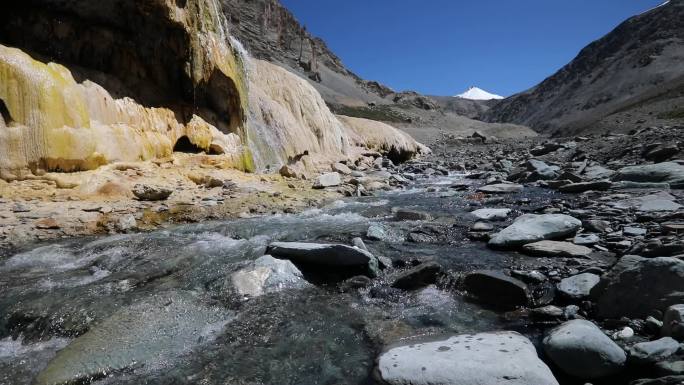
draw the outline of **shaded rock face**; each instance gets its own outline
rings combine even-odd
[[[668,92],[684,87],[684,78],[679,64],[684,57],[684,20],[681,16],[684,9],[682,1],[670,1],[665,5],[628,19],[607,35],[584,48],[575,59],[534,88],[503,100],[485,114],[486,120],[524,124],[544,133],[570,134],[595,128],[594,123],[620,110],[636,106]]]
[[[191,0],[185,1],[159,0],[128,1],[120,0],[107,0],[98,2],[78,1],[33,0],[3,5],[4,10],[0,18],[0,42],[38,55],[51,61],[63,63],[73,69],[76,79],[91,78],[113,93],[114,97],[129,96],[146,106],[171,108],[178,114],[181,121],[188,122],[195,113],[225,133],[236,132],[244,117],[246,95],[240,64],[226,38],[228,30],[215,0]]]

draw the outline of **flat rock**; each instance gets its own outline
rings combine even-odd
[[[500,194],[521,192],[524,188],[524,186],[517,184],[502,183],[498,184],[494,184],[483,186],[477,189],[477,191],[486,193],[495,194]]]
[[[645,365],[654,364],[670,357],[678,351],[680,346],[677,341],[670,337],[664,337],[653,341],[638,343],[629,348],[629,361],[639,365]]]
[[[544,240],[546,241],[541,241],[527,244],[523,246],[523,252],[532,256],[547,257],[586,258],[593,250],[587,247],[567,242],[553,241]]]
[[[313,188],[318,189],[323,189],[329,187],[333,187],[338,186],[342,183],[341,178],[339,173],[335,172],[327,173],[317,176],[314,182]]]
[[[559,384],[549,369],[538,357],[533,344],[526,338],[516,332],[499,332],[470,335],[459,335],[443,340],[419,343],[391,348],[378,357],[378,374],[385,383],[392,385],[552,385]]]
[[[365,250],[342,244],[328,244],[293,242],[274,242],[269,245],[266,253],[279,258],[288,259],[295,262],[327,266],[339,266],[343,267],[368,266],[369,270],[373,270],[377,271],[378,266],[378,262],[374,255]]]
[[[121,309],[58,352],[56,356],[36,378],[35,385],[54,385],[68,383],[79,383],[102,377],[103,373],[127,369],[132,365],[147,365],[152,366],[164,363],[177,356],[188,353],[193,347],[199,345],[198,336],[207,336],[219,331],[225,323],[232,319],[231,315],[215,307],[202,306],[191,294],[180,292],[171,292],[156,295],[130,306]]]
[[[561,281],[558,285],[558,292],[567,298],[576,299],[582,299],[589,296],[592,288],[599,283],[600,279],[598,275],[590,273],[584,273],[563,279]]]
[[[573,235],[582,225],[581,221],[568,215],[558,214],[545,214],[541,215],[527,214],[519,217],[508,227],[493,236],[488,243],[492,247],[503,248],[521,246],[529,243],[569,236]]]
[[[529,301],[529,292],[527,286],[524,282],[506,275],[502,272],[496,271],[481,270],[469,273],[464,280],[464,287],[470,295],[487,304],[508,308],[513,308],[527,305]]]
[[[573,242],[574,244],[584,246],[588,246],[593,245],[599,243],[600,239],[598,235],[597,234],[589,233],[584,233],[582,234],[578,234],[574,237]]]
[[[595,379],[609,376],[619,373],[624,367],[626,360],[626,355],[624,351],[595,325],[591,322],[584,320],[571,320],[550,331],[543,341],[544,350],[551,361],[563,371],[572,376],[583,379]]]
[[[469,213],[478,219],[483,220],[501,220],[506,219],[511,212],[511,209],[505,208],[482,208],[484,209],[479,209]]]
[[[667,308],[673,305],[684,303],[684,292],[683,288],[684,276],[684,261],[671,257],[643,258],[638,256],[628,255],[622,257],[614,267],[602,276],[601,282],[592,289],[591,296],[596,301],[597,309],[597,315],[601,318],[609,318],[618,319],[622,317],[639,318],[644,319],[656,311],[664,312]]]
[[[684,166],[674,162],[664,162],[655,164],[634,166],[626,167],[621,169],[613,176],[613,180],[618,181],[667,183],[673,188],[684,188]]]
[[[404,208],[399,208],[394,210],[395,218],[398,220],[412,221],[427,220],[431,220],[432,218],[430,214],[426,212],[422,211]]]
[[[634,381],[629,385],[681,385],[684,381],[684,375],[675,375],[673,376],[668,376],[655,379],[642,379]]]
[[[349,167],[344,164],[340,163],[334,163],[332,166],[332,170],[339,173],[340,174],[347,175],[351,175],[352,171]]]
[[[610,189],[612,186],[612,182],[608,181],[591,181],[589,182],[572,183],[560,187],[558,191],[565,193],[580,193],[592,190],[593,191],[602,191]]]
[[[425,262],[400,274],[396,277],[391,285],[393,287],[406,290],[412,290],[427,286],[436,282],[439,274],[443,271],[442,266],[435,262]]]
[[[237,271],[231,275],[231,279],[233,286],[239,295],[246,296],[255,297],[288,289],[298,289],[310,286],[305,280],[301,272],[291,261],[287,260],[276,259],[269,255],[265,255],[254,261],[253,266]]]

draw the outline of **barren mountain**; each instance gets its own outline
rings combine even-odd
[[[621,131],[656,124],[666,124],[682,120],[684,99],[684,0],[672,0],[658,7],[628,19],[604,37],[585,47],[574,60],[538,85],[531,89],[506,99],[487,112],[484,117],[488,121],[517,123],[527,125],[540,132],[557,135],[587,132]]]

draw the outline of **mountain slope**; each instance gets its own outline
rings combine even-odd
[[[487,121],[525,124],[545,134],[572,134],[582,132],[598,132],[617,128],[606,123],[613,120],[612,115],[634,110],[643,114],[634,123],[654,122],[647,117],[667,116],[668,103],[662,103],[663,98],[680,98],[678,90],[684,88],[684,0],[673,0],[668,3],[627,20],[607,35],[585,47],[573,61],[532,89],[505,99],[487,112],[484,117]],[[620,129],[625,127],[624,120],[616,119]]]

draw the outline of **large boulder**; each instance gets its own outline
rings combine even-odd
[[[684,304],[677,304],[669,307],[665,313],[663,320],[663,324],[661,332],[662,336],[669,336],[674,338],[680,341],[684,341]]]
[[[609,376],[619,373],[624,367],[627,357],[624,351],[595,325],[587,320],[571,320],[550,331],[543,341],[544,350],[551,361],[563,371],[569,375],[583,379],[595,379]]]
[[[332,187],[339,186],[342,182],[341,178],[339,173],[335,172],[327,173],[318,176],[314,181],[313,188],[318,189],[323,189],[328,187]]]
[[[255,260],[252,266],[238,271],[231,275],[231,279],[233,286],[238,294],[242,296],[257,297],[265,294],[277,292],[288,289],[296,289],[303,288],[309,285],[304,279],[301,272],[291,261],[276,259],[269,255],[265,255]]]
[[[668,183],[673,188],[684,188],[684,166],[675,162],[665,162],[655,164],[634,166],[626,167],[621,169],[613,176],[613,180],[618,181],[647,182],[661,182]]]
[[[519,217],[509,226],[492,237],[489,242],[489,246],[496,248],[504,248],[521,246],[530,243],[545,240],[560,238],[572,235],[580,228],[582,224],[580,220],[567,215],[559,214],[545,214],[541,215],[527,214]]]
[[[375,256],[368,251],[358,248],[341,244],[328,244],[293,242],[274,242],[269,245],[267,252],[271,255],[279,258],[288,259],[296,263],[300,263],[336,267],[368,267],[369,271],[377,273],[378,267],[378,262]]]
[[[392,385],[555,385],[559,384],[549,369],[538,357],[533,344],[526,338],[516,332],[498,332],[469,335],[458,335],[444,340],[407,345],[392,348],[381,354],[378,360],[378,375],[384,383]]]
[[[526,284],[518,279],[510,277],[499,271],[492,271],[482,270],[472,272],[467,275],[464,280],[464,288],[469,294],[484,303],[500,307],[511,308],[528,305],[530,295]]]
[[[602,276],[601,281],[592,289],[591,296],[597,301],[597,315],[602,318],[619,318],[623,316],[640,318],[644,319],[656,311],[664,311],[670,306],[684,302],[684,260],[670,257],[661,257],[648,259],[637,256],[623,256],[612,269]]]

